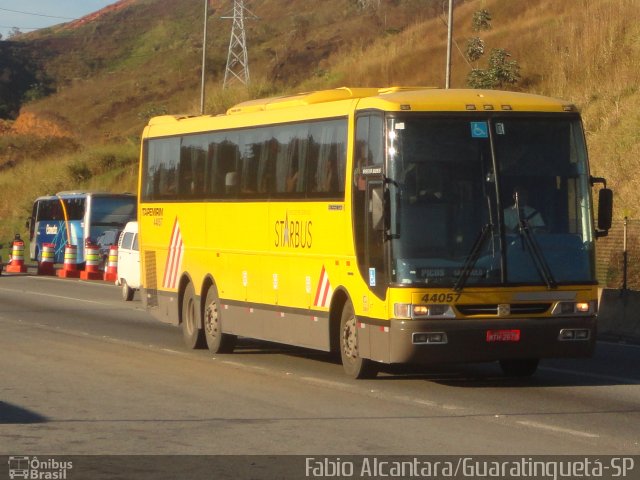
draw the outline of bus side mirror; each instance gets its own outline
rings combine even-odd
[[[598,200],[598,231],[596,232],[597,236],[606,236],[612,224],[613,202],[613,193],[611,189],[607,188],[603,188],[599,191]]]

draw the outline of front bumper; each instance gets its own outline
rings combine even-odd
[[[411,363],[484,362],[509,359],[536,358],[566,358],[589,357],[594,353],[596,334],[596,316],[581,317],[486,319],[403,320],[393,319],[385,324],[360,322],[359,335],[360,353],[363,357],[386,363]],[[491,330],[503,331],[507,330],[518,331],[519,341],[488,341],[486,333]],[[415,343],[414,334],[443,333],[446,337],[446,343]],[[588,330],[587,339],[562,339],[560,332],[567,329]]]

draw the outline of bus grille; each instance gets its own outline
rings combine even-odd
[[[456,305],[456,309],[463,315],[467,316],[484,315],[498,315],[498,304],[469,304],[465,305]],[[548,311],[551,306],[551,303],[534,303],[530,304],[510,304],[510,315],[525,315],[542,314]]]

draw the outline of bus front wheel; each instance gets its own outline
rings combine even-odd
[[[206,343],[210,351],[214,353],[231,353],[234,349],[237,338],[235,335],[222,333],[222,313],[220,307],[220,301],[215,286],[211,286],[208,291],[205,302],[204,315],[204,330]]]
[[[204,338],[203,331],[201,327],[200,316],[196,307],[196,302],[194,288],[190,282],[185,289],[182,302],[182,330],[184,342],[189,349],[196,349],[203,348],[205,343]]]
[[[356,379],[371,378],[376,377],[378,369],[376,363],[369,359],[362,358],[359,354],[358,335],[357,321],[351,301],[348,299],[343,308],[340,327],[340,350],[342,363],[346,374],[351,377]]]

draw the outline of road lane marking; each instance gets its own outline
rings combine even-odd
[[[439,409],[452,411],[457,410],[462,410],[465,408],[454,405],[440,403],[419,398],[411,396],[394,395],[396,396],[392,397],[397,400],[411,403],[423,406],[434,408],[439,408]]]
[[[562,369],[550,367],[540,367],[540,370],[544,370],[556,373],[563,373],[592,378],[600,380],[605,380],[612,381],[620,383],[629,384],[637,384],[640,382],[640,378],[636,378],[620,377],[610,375],[593,373],[586,372],[582,371],[578,371],[566,369]]]
[[[552,431],[558,433],[562,433],[574,436],[582,437],[587,438],[599,438],[600,436],[596,434],[592,434],[587,432],[569,429],[552,425],[537,422],[529,421],[516,421],[518,424],[529,427],[545,430]]]
[[[640,349],[640,345],[633,344],[627,343],[616,342],[608,341],[598,341],[598,343],[614,346],[628,347],[629,348]]]
[[[26,294],[33,295],[63,299],[75,301],[108,306],[114,302],[95,301],[74,297],[68,297],[59,295],[36,292],[21,290],[5,288],[0,288],[0,291],[4,291],[14,293]]]
[[[162,351],[173,354],[183,355],[184,352],[182,352],[175,350],[167,348],[161,348]],[[153,345],[148,345],[148,347],[153,348],[157,348]]]
[[[353,387],[349,384],[344,382],[328,380],[315,377],[303,376],[305,377],[299,377],[299,379],[309,383],[312,383],[318,385],[330,387],[331,388],[350,389]]]

